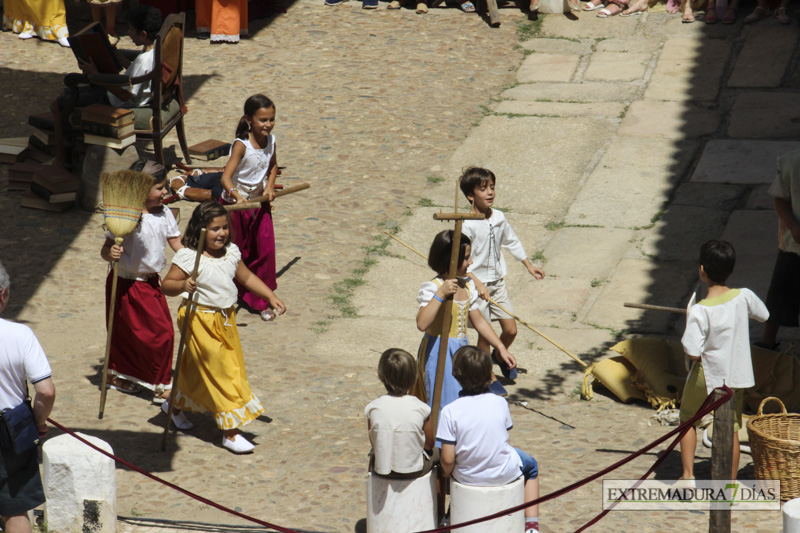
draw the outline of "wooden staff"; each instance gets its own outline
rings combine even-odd
[[[169,397],[165,427],[162,439],[162,451],[166,451],[166,449],[171,422],[172,412],[177,392],[178,377],[184,348],[185,348],[188,325],[193,316],[195,308],[194,297],[197,292],[196,288],[189,296],[183,323],[181,327],[181,335],[177,354],[176,367],[173,375],[172,386]],[[206,237],[206,228],[202,228],[199,236],[194,267],[191,275],[191,279],[196,281],[198,273],[199,263],[203,253]]]
[[[110,353],[112,337],[115,307],[118,281],[118,275],[119,261],[113,261],[113,268],[111,294],[111,299],[109,305],[109,313],[107,321],[107,333],[106,348],[104,360],[101,387],[101,397],[98,418],[102,420],[104,415],[104,411],[107,395],[107,376],[110,357]],[[115,244],[122,245],[123,239],[121,238],[115,238]]]
[[[589,366],[558,343],[517,316],[501,305],[490,298],[487,298],[489,302],[495,305],[508,314],[517,321],[549,342],[562,351],[585,368]],[[388,232],[383,232],[392,238],[427,261],[427,257],[410,246],[398,238]]]
[[[452,294],[444,299],[443,308],[442,328],[439,339],[440,343],[437,364],[431,414],[433,434],[437,431],[446,358],[449,342],[449,334],[452,318]],[[458,261],[461,239],[461,230],[464,219],[484,219],[484,214],[458,213],[435,213],[433,219],[442,221],[455,220],[455,227],[453,235],[449,268],[446,280],[455,279],[458,268]]]
[[[634,308],[648,310],[662,311],[676,313],[685,315],[687,312],[687,310],[682,308],[668,307],[655,305],[634,303],[629,302],[625,302],[623,305],[628,308]]]
[[[234,211],[256,209],[260,208],[262,202],[270,201],[266,195],[265,195],[252,198],[246,202],[227,205],[224,207],[229,211]],[[310,188],[310,183],[303,183],[296,186],[291,187],[276,191],[275,194],[275,198],[281,197],[296,192]]]

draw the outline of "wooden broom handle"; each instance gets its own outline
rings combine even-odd
[[[186,335],[189,323],[192,318],[195,308],[194,299],[197,289],[189,295],[189,297],[183,323],[181,327],[181,333],[176,362],[176,367],[173,373],[172,386],[169,397],[167,413],[164,432],[162,438],[162,451],[166,451],[171,421],[172,411],[177,393],[178,376],[182,358],[183,351],[186,343]],[[196,281],[198,273],[199,265],[205,245],[207,228],[201,228],[196,254],[194,266],[191,276],[192,280]]]
[[[112,283],[107,323],[107,335],[101,386],[101,397],[98,418],[102,420],[104,415],[104,411],[107,394],[107,375],[110,357],[110,352],[112,337],[117,288],[118,282],[118,270],[119,260],[113,262],[113,266]],[[115,244],[121,245],[124,240],[118,236],[115,240]]]
[[[246,202],[227,205],[224,207],[229,211],[234,211],[256,209],[260,208],[262,202],[268,201],[268,197],[266,195],[252,198]],[[310,188],[310,183],[303,183],[298,185],[280,190],[275,192],[275,198],[281,197],[296,192]]]

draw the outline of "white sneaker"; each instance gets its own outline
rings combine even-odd
[[[27,30],[29,31],[24,31],[19,34],[18,37],[20,39],[30,39],[36,37],[36,34],[32,31],[34,30]]]
[[[172,413],[172,423],[177,429],[184,430],[189,430],[194,427],[192,423],[186,418],[182,411],[179,411],[177,415]],[[162,411],[166,414],[170,412],[169,405],[166,400],[161,406]]]
[[[65,37],[60,37],[62,38],[58,38],[57,41],[62,47],[65,47],[70,48],[71,46],[67,38]]]
[[[254,445],[247,440],[240,434],[237,433],[232,441],[223,435],[223,446],[234,453],[238,454],[251,453],[254,449]]]

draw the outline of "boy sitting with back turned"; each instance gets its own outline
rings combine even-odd
[[[459,181],[461,190],[472,205],[472,213],[479,213],[485,215],[483,220],[464,220],[461,232],[469,237],[472,243],[472,265],[469,269],[469,274],[475,281],[481,299],[479,309],[487,322],[500,321],[501,331],[500,339],[507,348],[512,344],[517,334],[516,322],[513,317],[495,305],[488,302],[487,297],[492,299],[513,313],[506,289],[504,278],[507,272],[507,267],[501,248],[507,249],[513,257],[522,263],[533,277],[538,280],[544,278],[544,272],[531,264],[519,239],[501,211],[492,208],[495,197],[496,176],[489,170],[477,167],[470,167],[464,171]],[[517,369],[509,369],[492,351],[492,359],[499,364],[504,376],[509,379],[516,379]],[[491,347],[486,339],[480,335],[476,346],[488,354]],[[506,394],[499,382],[494,382],[492,386],[492,391],[501,395]]]
[[[539,498],[538,464],[535,459],[525,452],[508,444],[508,431],[513,426],[507,402],[489,391],[489,385],[492,374],[492,364],[488,355],[474,346],[465,346],[456,351],[453,358],[453,374],[462,387],[459,398],[444,407],[441,412],[436,438],[441,444],[441,470],[444,477],[452,475],[456,481],[463,484],[481,486],[499,486],[513,482],[522,475],[525,480],[525,503]],[[535,533],[539,531],[538,520],[538,505],[525,508],[525,533]]]
[[[739,441],[738,434],[742,421],[743,389],[755,385],[751,356],[748,319],[752,318],[762,322],[770,316],[763,302],[749,289],[729,289],[725,283],[735,267],[735,252],[731,244],[725,241],[710,240],[701,247],[699,277],[708,288],[707,297],[691,307],[687,319],[685,332],[682,338],[683,350],[694,363],[684,389],[680,407],[680,421],[685,422],[695,414],[712,390],[724,384],[734,390],[735,411],[732,473],[730,479],[736,479],[739,462]],[[693,465],[697,439],[696,431],[693,426],[680,441],[683,474],[681,479],[694,479]]]

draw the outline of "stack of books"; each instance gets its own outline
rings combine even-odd
[[[23,161],[27,156],[28,152],[27,147],[28,143],[28,139],[24,137],[20,137],[16,138],[8,138],[0,139],[0,163],[14,164]]]
[[[29,191],[33,177],[34,172],[42,165],[23,163],[17,163],[8,168],[8,180],[7,191]]]
[[[34,133],[28,138],[28,157],[42,163],[50,162],[55,155],[56,151],[53,118],[51,112],[41,113],[42,114],[30,115],[27,122],[34,128]]]
[[[80,183],[76,177],[65,170],[51,166],[41,166],[34,170],[29,191],[22,194],[21,201],[22,206],[32,208],[58,212],[63,211],[73,205],[76,199]]]
[[[217,140],[211,139],[188,147],[189,154],[191,158],[205,161],[209,161],[229,155],[231,146],[232,144]]]
[[[81,109],[81,124],[84,134],[84,143],[118,149],[122,149],[135,143],[134,126],[134,117],[131,109],[117,108],[100,104],[93,104]]]

